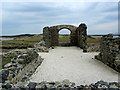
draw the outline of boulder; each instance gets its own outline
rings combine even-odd
[[[25,64],[25,60],[23,59],[17,59],[17,62],[20,64]]]
[[[16,63],[17,62],[15,58],[13,59],[11,59],[12,64],[13,63]]]
[[[31,81],[28,85],[29,89],[35,89],[37,84],[38,83],[32,82]]]
[[[7,64],[3,66],[6,68],[12,67],[12,63],[7,63]]]
[[[7,79],[9,75],[9,70],[5,69],[1,71],[0,74],[0,83],[4,83]]]
[[[9,90],[12,88],[12,85],[8,83],[7,84],[3,84],[2,87],[3,88]]]
[[[119,64],[120,66],[120,60],[116,60],[115,59],[114,64],[118,66]]]
[[[67,79],[66,79],[62,81],[62,84],[66,85],[70,85],[72,83]]]

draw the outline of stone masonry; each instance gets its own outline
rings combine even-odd
[[[83,49],[84,52],[88,51],[87,50],[87,42],[86,44],[87,36],[87,30],[86,32],[87,26],[83,23],[78,26],[80,27],[78,27],[71,25],[60,25],[48,27],[44,27],[43,30],[43,39],[45,42],[46,47],[50,48],[50,47],[54,46],[58,46],[59,45],[59,41],[58,40],[59,34],[58,34],[61,29],[66,29],[70,30],[71,34],[70,35],[70,45],[73,46],[77,46]]]
[[[106,35],[105,35],[101,38],[100,51],[99,55],[95,56],[95,58],[101,61],[114,69],[119,72],[120,72],[120,54],[119,45],[120,39],[118,38],[112,38],[114,37],[110,34]]]

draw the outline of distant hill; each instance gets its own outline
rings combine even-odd
[[[88,36],[99,36],[108,35],[106,34],[92,34],[90,35]],[[120,34],[115,34],[109,33],[112,34],[114,36],[120,36]]]
[[[28,37],[36,35],[37,34],[20,34],[22,35],[18,35],[8,36],[0,36],[1,37],[9,38],[22,37],[28,36]]]

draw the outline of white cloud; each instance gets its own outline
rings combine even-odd
[[[99,34],[105,34],[114,33],[118,33],[118,22],[117,21],[105,23],[101,24],[103,23],[90,27],[92,29],[88,30],[89,32],[87,33],[95,32],[93,33]],[[104,32],[105,33],[103,33],[103,32]]]
[[[117,3],[113,3],[107,2],[109,3],[87,2],[88,3],[82,2],[78,3],[78,2],[40,2],[39,3],[33,2],[23,2],[17,3],[19,2],[13,2],[9,3],[4,2],[3,5],[3,23],[5,28],[2,28],[6,31],[4,31],[4,35],[7,31],[7,33],[16,33],[16,31],[13,31],[13,30],[16,30],[16,26],[19,27],[17,30],[19,33],[22,33],[26,31],[26,33],[33,33],[33,31],[36,33],[42,33],[42,28],[45,26],[51,26],[61,24],[71,24],[77,26],[81,23],[83,22],[87,24],[89,32],[88,30],[88,32],[93,34],[94,33],[101,33],[102,30],[102,33],[110,32],[114,31],[112,28],[113,25],[116,32],[117,28],[117,23],[114,22],[117,22]],[[10,32],[11,30],[12,30],[12,32]],[[110,26],[110,30],[109,28]]]

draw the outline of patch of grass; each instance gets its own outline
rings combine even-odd
[[[87,44],[90,46],[95,45],[93,46],[98,45],[100,44],[101,36],[88,36],[87,39]]]
[[[6,50],[7,48],[8,51],[12,49],[17,49],[15,48],[19,49],[28,48],[34,47],[34,44],[38,42],[42,39],[43,36],[41,35],[33,35],[35,36],[26,37],[28,36],[15,38],[15,40],[10,40],[2,41],[2,44],[0,44],[0,47]],[[10,53],[7,54],[3,56],[1,56],[2,62],[1,60],[2,64],[0,65],[0,69],[4,67],[4,65],[10,62],[12,58],[17,57],[17,54],[15,53],[8,54]]]
[[[89,36],[91,35],[87,36],[87,44],[91,46],[92,45],[99,45],[100,44],[101,36]],[[70,35],[59,35],[59,43],[65,43],[70,42]]]
[[[59,43],[69,43],[70,41],[70,35],[64,35],[60,34],[59,37],[59,41],[58,39]]]
[[[21,49],[26,48],[30,48],[34,47],[34,44],[40,41],[43,37],[42,35],[33,35],[35,36],[25,37],[19,37],[14,40],[10,40],[2,41],[2,45],[0,47],[2,47],[4,49],[14,49],[18,48]],[[88,36],[87,38],[87,42],[89,46],[94,45],[99,45],[100,43],[101,36]],[[64,35],[60,34],[59,37],[59,43],[69,43],[70,41],[70,35]]]
[[[17,57],[18,55],[15,53],[8,53],[4,55],[2,55],[2,68],[4,68],[4,65],[10,62],[11,60],[12,59]]]
[[[21,37],[17,38],[14,40],[10,40],[2,41],[2,46],[0,46],[1,47],[4,49],[11,49],[20,48],[18,49],[29,48],[27,47],[31,48],[35,46],[33,45],[38,42],[42,39],[42,35],[34,35],[36,36],[26,37]]]

